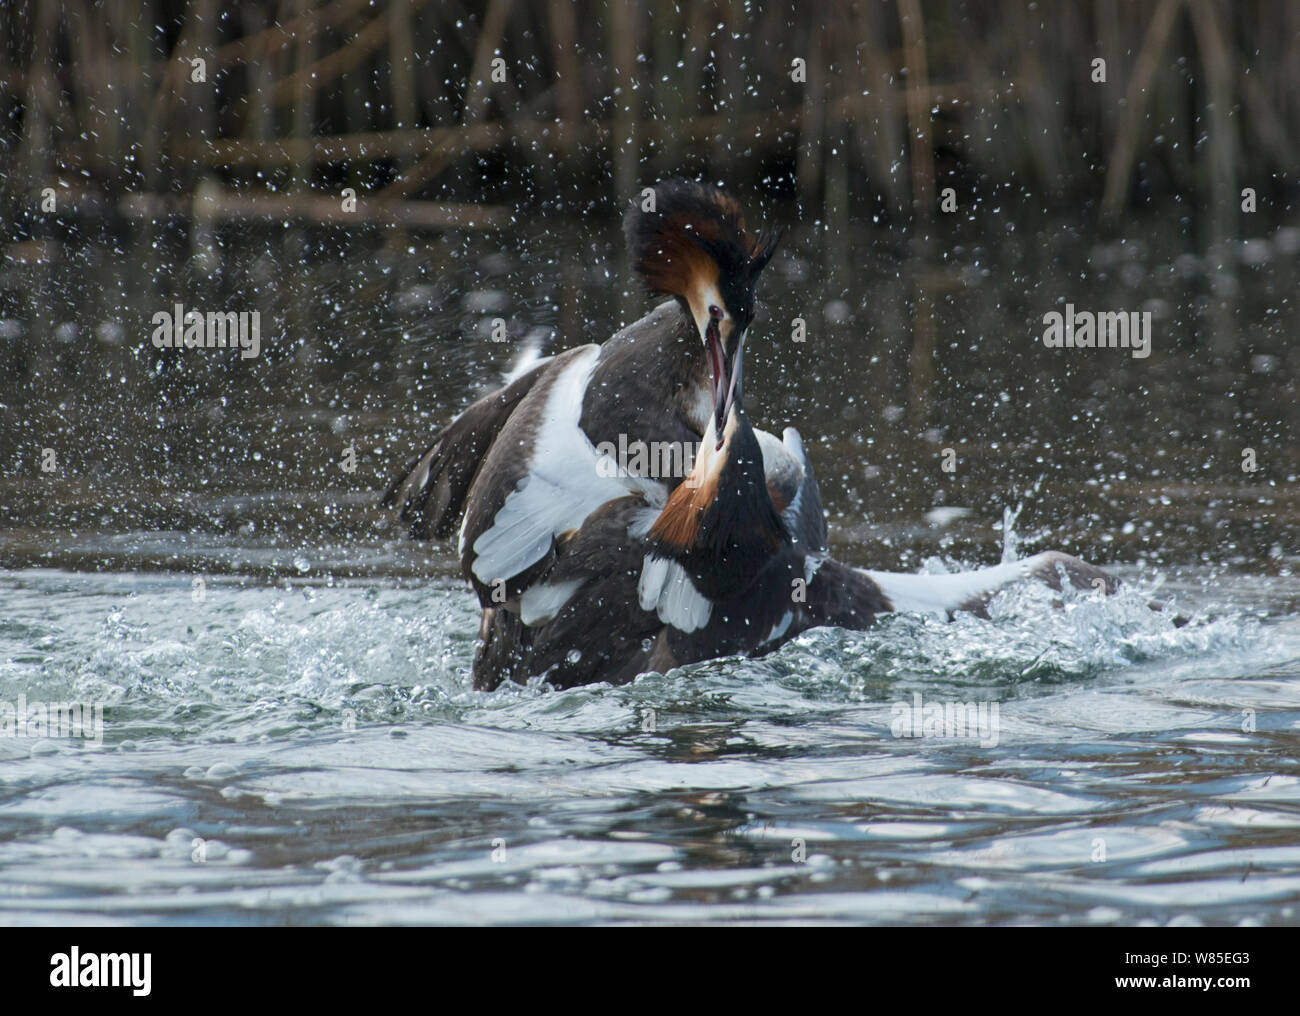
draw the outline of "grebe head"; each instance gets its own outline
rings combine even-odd
[[[624,230],[633,265],[653,294],[674,297],[694,321],[712,373],[714,431],[720,449],[730,409],[740,399],[742,355],[745,332],[753,318],[756,285],[759,275],[774,253],[780,234],[772,231],[756,237],[746,230],[743,214],[736,200],[716,186],[682,180],[663,181],[633,204],[624,219]]]

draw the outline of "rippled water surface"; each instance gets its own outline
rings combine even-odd
[[[1295,922],[1300,893],[1300,626],[1206,603],[1191,574],[1176,601],[1192,621],[1182,628],[1146,609],[1138,592],[1103,602],[1082,596],[1057,609],[1032,590],[1000,597],[992,621],[891,619],[870,633],[811,632],[764,661],[719,661],[619,688],[466,690],[476,611],[459,583],[212,581],[197,602],[189,576],[25,570],[0,578],[5,615],[0,631],[0,696],[107,702],[102,745],[73,738],[0,739],[0,922],[316,923],[678,921],[1069,922]],[[996,738],[895,737],[899,705],[923,701],[997,703]],[[1251,590],[1259,606],[1288,591]]]

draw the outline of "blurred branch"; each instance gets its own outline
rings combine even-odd
[[[272,89],[271,100],[274,105],[281,105],[296,98],[300,89],[308,82],[315,90],[330,83],[388,43],[393,26],[392,17],[381,15],[371,21],[340,48],[304,67],[278,82]],[[430,0],[406,0],[407,13],[414,13]]]
[[[1136,157],[1139,136],[1148,93],[1177,14],[1184,0],[1160,0],[1146,33],[1126,94],[1125,111],[1117,138],[1109,159],[1102,205],[1103,217],[1112,220],[1122,207]]]
[[[303,220],[323,225],[349,226],[364,225],[396,226],[406,229],[499,228],[509,223],[509,215],[505,209],[481,205],[411,201],[359,201],[354,211],[343,211],[341,201],[337,197],[305,194],[245,194],[211,189],[198,198],[169,195],[130,194],[123,197],[119,206],[126,218],[151,221],[172,215],[193,216],[199,203],[203,205],[201,213],[206,219],[243,221],[261,219],[277,222]]]
[[[679,5],[672,0],[638,0],[613,7],[588,0],[547,0],[535,9],[506,0],[430,5],[427,0],[237,0],[239,17],[216,17],[206,2],[177,3],[174,15],[149,17],[132,0],[26,0],[0,6],[0,88],[11,112],[0,123],[0,167],[8,177],[72,170],[93,172],[108,191],[191,187],[196,167],[238,175],[288,171],[308,190],[341,163],[357,188],[382,187],[386,200],[412,196],[474,154],[490,151],[537,186],[561,171],[587,175],[624,193],[645,172],[746,172],[761,166],[791,175],[811,214],[868,202],[900,215],[934,216],[938,174],[1027,189],[1038,180],[1052,199],[1100,196],[1103,216],[1113,223],[1129,202],[1136,180],[1182,194],[1215,182],[1221,207],[1241,166],[1277,189],[1294,185],[1300,113],[1294,82],[1300,63],[1300,16],[1290,9],[1277,17],[1219,0],[1156,0],[1150,5],[1082,0],[1032,13],[1018,0],[972,5],[905,0],[884,4],[831,0],[753,10],[732,0]],[[1112,65],[1112,85],[1082,83],[1098,43]],[[1109,157],[1099,180],[1095,147],[1110,141]],[[193,80],[191,59],[206,59],[207,80]],[[795,58],[805,60],[806,81],[790,75]],[[1125,39],[1142,38],[1129,67]],[[1205,120],[1208,144],[1193,144]],[[1178,31],[1185,8],[1191,32]],[[492,80],[498,58],[508,72]]]
[[[478,40],[473,67],[469,76],[462,122],[468,125],[478,122],[486,110],[488,90],[484,79],[490,77],[489,65],[500,51],[512,0],[490,0]]]

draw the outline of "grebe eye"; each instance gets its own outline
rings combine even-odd
[[[716,305],[710,305],[708,310],[711,318],[715,320],[721,320],[724,315],[722,309]]]

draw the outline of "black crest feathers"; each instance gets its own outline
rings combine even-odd
[[[651,193],[637,198],[625,215],[623,227],[633,266],[654,295],[683,296],[692,280],[702,275],[724,285],[740,286],[752,293],[756,279],[776,249],[780,233],[771,230],[756,238],[747,231],[742,210],[735,199],[717,186],[674,178],[658,184]]]

